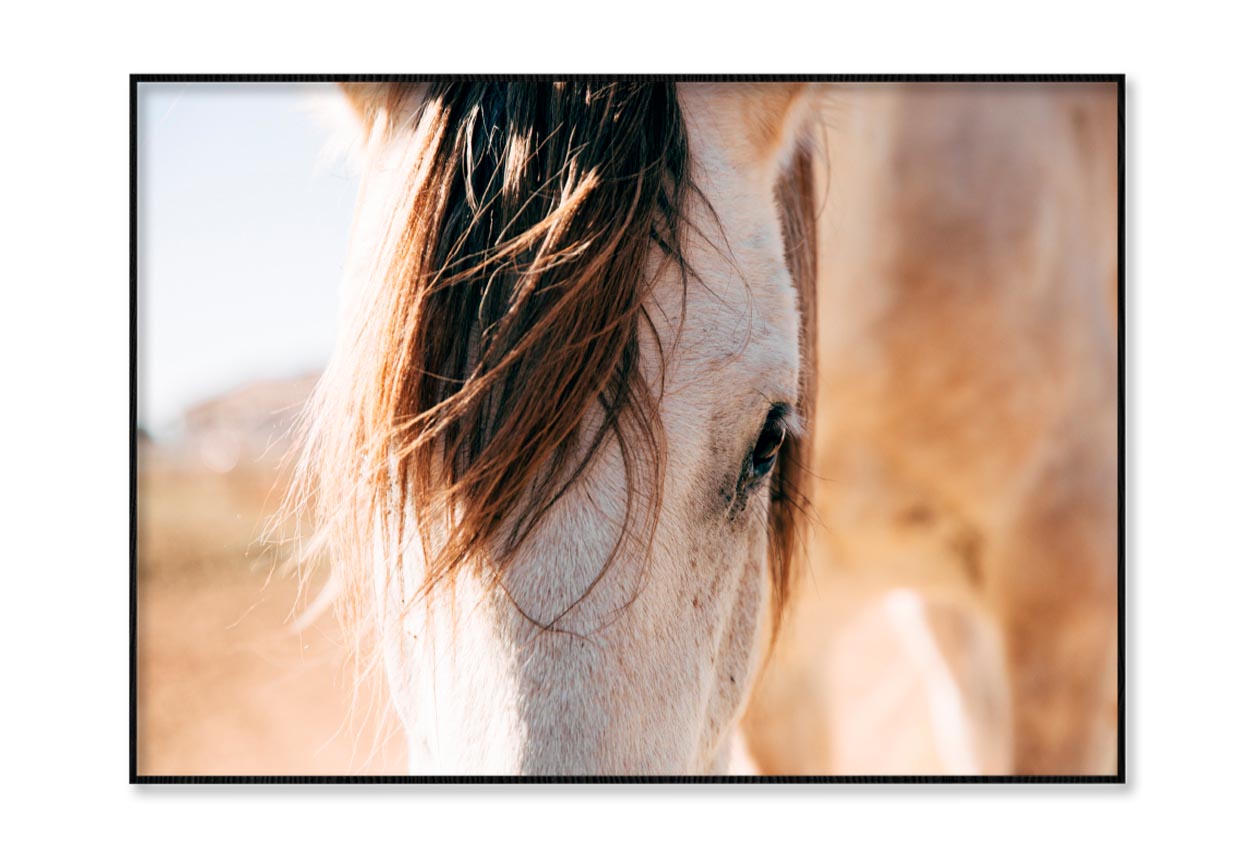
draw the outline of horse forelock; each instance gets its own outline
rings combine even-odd
[[[658,250],[685,275],[683,204],[700,194],[691,184],[684,119],[673,84],[440,83],[372,93],[367,109],[403,110],[403,119],[385,119],[409,154],[396,194],[394,218],[371,248],[380,260],[312,404],[300,487],[311,497],[350,612],[369,605],[369,565],[380,556],[397,570],[406,544],[417,540],[426,560],[425,592],[467,567],[490,572],[495,581],[544,514],[580,477],[606,442],[617,441],[626,470],[628,513],[644,510],[655,524],[661,509],[660,471],[665,459],[655,394],[640,372],[641,348],[660,344],[645,311],[653,279],[648,259]],[[796,284],[803,320],[801,413],[807,413],[813,390],[812,310],[816,260],[813,193],[808,154],[802,146],[776,186],[788,266]],[[807,486],[805,439],[796,436],[787,443],[778,464],[770,509],[771,579],[777,624],[786,597]]]

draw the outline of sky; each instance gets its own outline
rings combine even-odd
[[[176,430],[181,412],[188,406],[252,380],[296,376],[322,367],[329,355],[334,336],[338,294],[358,180],[345,166],[326,157],[330,136],[317,105],[337,96],[334,86],[317,84],[140,84],[138,96],[138,287],[137,384],[139,425],[158,434]]]

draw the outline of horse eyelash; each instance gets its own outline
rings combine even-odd
[[[786,431],[789,438],[803,438],[807,435],[805,418],[794,405],[786,403],[777,403],[771,407],[771,412],[779,417]]]

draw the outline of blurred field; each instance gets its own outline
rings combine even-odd
[[[399,736],[386,741],[377,735],[391,727],[391,718],[365,707],[373,692],[364,688],[354,711],[351,673],[345,668],[342,636],[331,612],[323,613],[303,631],[293,629],[297,616],[320,587],[325,573],[314,569],[302,597],[295,577],[280,569],[289,552],[280,547],[263,547],[258,540],[280,500],[285,482],[280,464],[286,448],[280,437],[309,381],[252,387],[189,413],[187,430],[178,441],[161,444],[141,439],[138,455],[137,768],[142,775],[250,774],[339,774],[403,772],[404,757]]]

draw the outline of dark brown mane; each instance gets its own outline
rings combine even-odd
[[[463,566],[503,568],[540,518],[576,480],[608,439],[618,442],[627,468],[628,515],[642,494],[653,495],[665,448],[654,430],[658,404],[640,374],[641,330],[651,328],[645,309],[652,285],[647,262],[655,248],[683,270],[684,201],[700,194],[690,185],[686,133],[674,84],[610,83],[442,83],[419,87],[386,86],[357,101],[368,123],[379,117],[406,150],[395,218],[378,248],[379,266],[314,401],[301,476],[336,564],[350,571],[364,571],[377,547],[377,523],[383,518],[382,556],[395,564],[413,530],[425,550],[432,546],[425,531],[441,530],[441,547],[425,553],[428,589]],[[809,156],[801,153],[778,186],[788,263],[801,294],[808,338],[816,262]],[[771,510],[772,570],[776,609],[785,601],[800,496],[805,493],[805,447],[793,439],[780,460]],[[655,497],[647,502],[655,518],[661,507]],[[812,342],[804,341],[806,360],[812,362]]]

